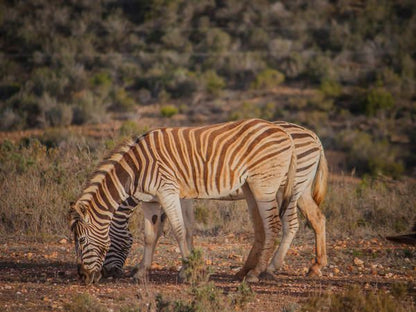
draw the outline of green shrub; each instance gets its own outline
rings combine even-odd
[[[309,108],[315,109],[327,112],[331,111],[334,105],[334,100],[331,98],[325,95],[324,92],[318,91],[316,91],[313,96],[309,98],[308,103]]]
[[[314,83],[320,83],[327,80],[331,80],[336,79],[336,75],[334,71],[334,67],[331,59],[327,56],[318,54],[318,56],[314,53],[307,63],[307,67],[305,71],[307,77]]]
[[[404,167],[398,159],[396,150],[385,140],[375,140],[370,134],[363,132],[346,130],[339,133],[337,139],[347,153],[347,160],[350,168],[355,168],[362,173],[370,173],[374,175],[381,174],[385,174],[397,178],[403,173]]]
[[[221,91],[226,85],[226,84],[223,78],[218,75],[215,71],[211,70],[209,70],[203,74],[203,79],[205,82],[205,88],[208,93],[217,96],[219,95]]]
[[[54,127],[69,126],[72,122],[73,115],[73,111],[72,109],[69,105],[63,104],[58,104],[57,106],[52,108],[46,112],[46,119],[47,125]]]
[[[198,88],[198,81],[197,77],[195,73],[183,68],[179,68],[172,71],[169,71],[163,74],[159,78],[160,82],[164,87],[169,94],[174,98],[188,97],[192,95]]]
[[[184,274],[187,282],[194,286],[203,282],[207,282],[209,277],[209,273],[205,265],[203,257],[202,250],[198,248],[194,248],[188,258],[182,260],[185,268]]]
[[[173,105],[164,105],[166,106],[162,106],[160,110],[160,113],[162,116],[163,117],[169,118],[177,114],[178,112],[178,108]]]
[[[257,75],[255,79],[251,84],[251,89],[271,89],[277,86],[282,83],[285,79],[285,77],[282,73],[277,70],[273,69],[265,69]]]
[[[255,294],[248,283],[244,281],[238,286],[236,294],[233,297],[232,302],[236,310],[244,310],[249,302],[253,300],[255,296]]]
[[[320,87],[320,91],[325,95],[323,96],[327,97],[335,98],[341,95],[342,91],[342,87],[338,82],[331,80],[325,80],[323,82],[322,80]]]
[[[108,86],[112,84],[112,80],[110,74],[106,72],[99,72],[92,77],[90,81],[92,85],[92,86],[96,87],[103,86]]]
[[[235,120],[251,118],[259,118],[261,115],[261,109],[259,105],[249,102],[246,101],[242,103],[242,105],[238,109],[231,112],[230,112],[229,116],[229,120]]]
[[[111,92],[110,97],[112,99],[112,103],[109,108],[113,111],[120,112],[125,112],[134,111],[136,106],[136,101],[135,103],[134,99],[129,96],[124,88],[117,88]]]
[[[199,312],[217,312],[230,311],[231,309],[229,299],[226,295],[225,297],[223,293],[219,288],[217,288],[213,282],[208,282],[193,288],[192,293],[194,297],[192,304],[192,311]]]
[[[100,96],[90,91],[82,92],[76,100],[77,101],[77,105],[74,104],[73,113],[73,124],[100,123],[105,122],[108,118],[107,109],[109,105],[108,105],[107,101]]]
[[[140,128],[137,122],[130,120],[127,121],[123,122],[118,131],[120,136],[137,136],[142,134],[148,131],[148,127]]]
[[[377,112],[381,111],[385,113],[389,112],[394,106],[394,99],[391,93],[381,87],[377,87],[370,90],[366,96],[365,107],[365,112],[367,116],[375,116]]]
[[[21,117],[15,112],[10,108],[6,108],[5,110],[0,113],[0,130],[15,130],[23,127],[24,122],[23,122]]]
[[[96,299],[87,293],[82,293],[84,294],[78,294],[74,296],[71,302],[64,305],[65,311],[72,312],[108,312],[107,308],[103,305]]]

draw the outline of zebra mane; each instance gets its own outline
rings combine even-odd
[[[105,180],[108,174],[114,167],[115,163],[120,162],[123,158],[143,135],[136,138],[128,138],[124,140],[119,144],[98,164],[97,168],[91,175],[86,186],[83,191],[83,192],[79,199],[80,202],[87,203],[90,199],[93,193],[98,190],[98,185],[102,184]]]

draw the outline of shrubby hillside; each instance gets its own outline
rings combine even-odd
[[[340,150],[345,154],[349,169],[355,168],[360,172],[398,176],[404,172],[412,174],[416,164],[416,2],[412,0],[389,1],[385,0],[343,0],[229,1],[157,0],[129,1],[123,0],[19,1],[2,1],[0,13],[0,131],[106,122],[111,118],[135,118],[134,114],[142,105],[165,104],[161,113],[166,119],[180,112],[192,118],[201,113],[210,115],[209,120],[229,120],[256,116],[268,119],[283,119],[301,123],[317,131],[327,148]],[[297,96],[282,96],[278,88],[309,90]],[[234,100],[239,105],[226,106]]]

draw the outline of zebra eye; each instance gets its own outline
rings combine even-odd
[[[85,244],[85,240],[86,241],[85,237],[80,237],[79,240],[80,245],[81,244]]]

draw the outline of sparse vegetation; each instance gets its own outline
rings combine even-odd
[[[215,286],[214,282],[208,280],[209,276],[208,269],[205,264],[202,255],[202,250],[196,248],[184,264],[187,266],[186,271],[187,280],[190,284],[189,291],[192,299],[187,301],[181,300],[170,301],[165,299],[159,294],[156,299],[157,311],[176,312],[185,311],[194,312],[245,311],[247,303],[253,299],[254,295],[250,287],[244,281],[240,284],[235,294],[229,295],[225,295],[221,289]]]
[[[382,290],[375,292],[364,292],[359,286],[352,287],[348,290],[342,293],[335,293],[309,298],[305,304],[301,307],[300,311],[329,311],[333,312],[352,311],[385,312],[402,312],[407,311],[411,312],[416,311],[416,308],[413,302],[406,302],[405,297],[408,293],[407,286],[401,284],[397,284],[393,286],[394,291],[390,294]]]
[[[33,235],[39,238],[46,238],[51,235],[63,235],[62,229],[66,229],[66,213],[69,202],[75,200],[96,164],[109,152],[103,149],[113,149],[121,139],[95,142],[60,131],[48,131],[37,139],[23,140],[17,144],[7,140],[0,144],[0,233],[7,234]],[[365,176],[357,186],[342,180],[330,183],[328,195],[323,208],[328,220],[327,226],[332,235],[347,233],[358,236],[379,234],[391,231],[398,232],[410,228],[414,212],[412,204],[416,193],[414,184],[407,180],[396,182],[387,178]],[[219,201],[200,201],[195,203],[196,229],[205,235],[220,233],[242,233],[251,231],[251,225],[244,201],[229,202]],[[120,136],[140,134],[143,130],[139,129],[136,124],[129,121],[123,124],[120,132]],[[357,156],[365,152],[365,144],[356,150]],[[366,161],[381,159],[376,155]],[[141,236],[140,227],[133,232]],[[389,160],[384,157],[382,165]],[[378,151],[381,158],[383,151]]]
[[[160,112],[162,117],[170,118],[178,113],[178,109],[174,106],[172,105],[166,105],[162,107],[161,106]]]
[[[317,6],[305,1],[251,2],[172,1],[168,3],[152,0],[144,3],[106,0],[90,3],[67,2],[59,5],[49,0],[38,0],[33,2],[5,1],[2,8],[0,45],[4,48],[0,56],[0,130],[14,130],[100,123],[116,118],[128,118],[143,105],[154,104],[178,107],[196,121],[207,120],[200,115],[211,115],[213,120],[232,120],[256,116],[268,119],[283,119],[304,124],[315,129],[329,148],[355,151],[337,143],[336,134],[343,130],[359,130],[368,134],[376,149],[394,150],[395,156],[384,164],[382,159],[360,167],[366,173],[391,175],[397,177],[413,168],[415,163],[408,151],[408,143],[415,128],[414,102],[416,91],[416,61],[414,56],[415,2],[381,0],[358,3],[354,1],[321,1]],[[275,94],[276,90],[287,88],[314,90],[313,94],[299,98]],[[177,114],[177,109],[161,107],[160,114],[166,118]],[[234,97],[241,99],[239,105],[233,104],[231,110],[225,109]],[[348,171],[356,167],[353,161],[349,161]],[[253,102],[247,94],[256,93]]]
[[[78,294],[74,296],[72,301],[71,303],[67,303],[64,307],[66,311],[71,312],[106,312],[109,310],[96,299],[87,293],[83,293],[85,294]]]
[[[416,174],[416,2],[412,0],[332,1],[226,1],[162,0],[128,1],[123,0],[69,1],[34,0],[30,1],[0,1],[0,131],[13,132],[19,139],[0,139],[0,235],[6,241],[33,240],[49,242],[71,237],[66,218],[68,203],[76,199],[96,164],[126,136],[139,135],[154,126],[149,118],[160,118],[162,125],[198,124],[255,117],[271,120],[286,120],[306,126],[317,132],[326,150],[342,154],[336,177],[331,176],[328,193],[322,209],[327,218],[328,241],[374,239],[382,235],[407,232],[415,220],[416,187],[412,177]],[[9,296],[7,311],[20,310],[38,294],[36,287],[43,283],[55,291],[55,307],[47,296],[40,297],[41,307],[49,310],[88,311],[134,311],[234,311],[253,310],[253,304],[264,289],[255,294],[246,283],[218,288],[211,279],[200,249],[188,260],[190,284],[179,290],[180,298],[173,299],[164,293],[136,293],[118,304],[111,295],[101,291],[110,284],[99,285],[100,296],[91,295],[95,290],[75,295],[71,286],[79,286],[72,271],[61,270],[67,263],[68,252],[61,258],[51,257],[44,249],[35,256],[30,245],[14,248],[0,243],[2,270],[11,274],[1,279],[1,296]],[[284,311],[415,311],[414,285],[392,284],[397,274],[410,280],[414,278],[414,249],[383,249],[377,241],[377,248],[369,250],[348,245],[337,260],[339,249],[331,248],[330,266],[323,272],[334,292],[285,305]],[[204,201],[196,201],[196,234],[209,240],[233,236],[251,239],[252,227],[245,202]],[[344,263],[342,275],[346,280],[355,269],[357,274],[376,274],[380,284],[368,286],[376,291],[353,288],[340,293],[341,285],[359,283],[337,279],[331,282],[329,276],[350,256],[375,261],[365,265],[362,272]],[[80,129],[111,121],[111,137],[84,136],[78,134]],[[143,234],[141,210],[137,209],[130,224],[135,241],[140,241]],[[235,260],[231,269],[229,258],[220,259],[230,273],[244,260],[245,249],[233,254],[225,250]],[[380,255],[398,263],[391,272],[379,262]],[[66,282],[71,285],[69,303],[59,298]],[[168,267],[176,270],[180,260],[170,260]],[[20,131],[28,129],[44,131],[26,135]],[[50,267],[53,260],[59,268],[55,273]],[[290,281],[306,289],[300,279]],[[279,297],[283,290],[276,287],[272,289]],[[312,290],[317,283],[306,281]],[[31,281],[22,287],[17,281]],[[68,245],[59,245],[58,252]],[[296,274],[303,276],[300,267]]]

